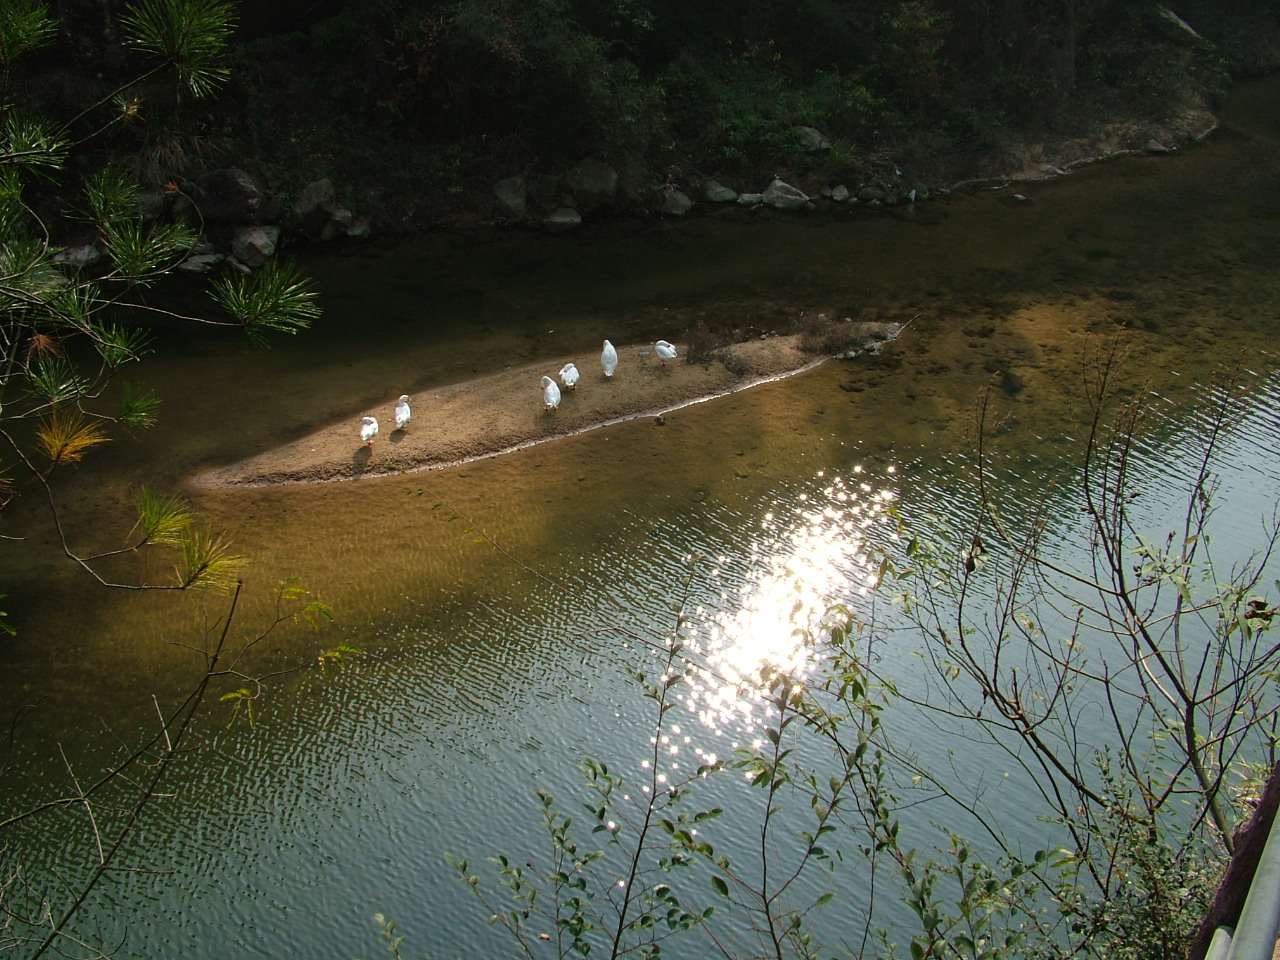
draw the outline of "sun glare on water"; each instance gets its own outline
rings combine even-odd
[[[799,494],[788,517],[767,513],[762,520],[762,536],[751,549],[750,568],[743,583],[726,597],[724,610],[689,630],[688,647],[706,669],[692,671],[683,701],[686,708],[709,730],[751,730],[768,676],[780,673],[803,682],[820,663],[823,628],[835,606],[853,603],[873,589],[878,567],[866,553],[869,529],[889,523],[884,511],[896,498],[896,491],[887,484],[877,487],[863,480],[860,467],[848,478],[818,476],[824,485],[819,494]]]

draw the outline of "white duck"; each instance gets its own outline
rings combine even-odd
[[[394,409],[394,414],[395,430],[402,430],[406,427],[411,418],[411,410],[408,395],[401,395]]]
[[[559,377],[565,388],[571,391],[576,389],[576,385],[580,378],[580,374],[574,363],[570,362],[563,366],[559,372]]]
[[[369,415],[362,418],[362,424],[360,433],[361,441],[367,446],[372,447],[373,441],[379,431],[377,419]]]
[[[557,409],[559,405],[561,397],[560,390],[554,380],[547,376],[544,376],[541,381],[543,389],[543,398],[546,411],[553,411]]]
[[[601,358],[602,369],[606,378],[612,377],[618,365],[618,355],[616,350],[609,340],[605,339],[603,343]]]
[[[664,340],[660,340],[655,343],[655,351],[664,367],[667,360],[675,360],[677,356],[677,351],[675,346],[669,342]]]

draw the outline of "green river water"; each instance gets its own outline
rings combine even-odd
[[[397,394],[591,346],[607,335],[620,344],[682,333],[698,315],[739,318],[744,329],[767,330],[797,308],[900,321],[918,317],[884,357],[830,362],[806,374],[671,413],[661,429],[644,419],[458,468],[360,482],[191,493],[193,502],[251,558],[239,621],[246,630],[269,615],[274,584],[296,574],[334,607],[338,619],[318,635],[290,626],[253,656],[255,670],[293,663],[335,643],[356,643],[366,654],[342,671],[275,682],[249,728],[216,705],[199,731],[200,745],[129,843],[127,863],[162,873],[118,873],[89,902],[78,929],[123,944],[117,957],[357,957],[377,954],[371,914],[394,916],[415,947],[435,957],[508,955],[507,945],[443,863],[443,854],[521,853],[540,841],[533,792],[541,786],[572,798],[584,753],[633,775],[648,746],[649,715],[628,672],[646,661],[627,633],[661,637],[693,554],[692,624],[726,672],[788,659],[792,628],[838,599],[861,597],[866,579],[860,541],[888,534],[870,508],[851,521],[842,492],[864,505],[891,494],[905,515],[958,526],[972,513],[973,402],[982,384],[1012,373],[1021,389],[1000,392],[996,468],[1014,513],[1048,495],[1059,505],[1053,548],[1066,561],[1079,558],[1079,515],[1069,494],[1082,432],[1081,365],[1092,344],[1116,335],[1129,344],[1132,387],[1156,392],[1161,413],[1145,447],[1140,513],[1158,530],[1178,502],[1208,384],[1220,368],[1242,362],[1245,385],[1223,463],[1223,542],[1251,543],[1280,491],[1280,367],[1274,341],[1280,319],[1280,84],[1268,82],[1239,89],[1210,141],[1176,156],[1127,158],[1022,189],[1030,204],[990,190],[891,214],[747,223],[705,217],[640,233],[591,228],[565,237],[458,238],[319,256],[306,263],[324,289],[326,317],[315,331],[260,352],[234,339],[170,337],[136,375],[164,397],[161,426],[137,440],[119,439],[60,483],[73,543],[86,549],[112,546],[127,529],[136,486],[177,487],[201,465],[244,457]],[[58,744],[78,771],[90,775],[149,723],[189,686],[199,664],[189,650],[226,598],[102,592],[61,558],[33,499],[8,529],[0,576],[19,635],[0,641],[0,700],[5,718],[21,712],[0,785],[0,817],[67,786]],[[680,721],[691,762],[755,737],[752,706],[726,691],[703,687]],[[84,814],[69,809],[10,839],[38,876],[78,876],[92,860]],[[956,772],[992,782],[985,801],[1030,845],[1042,838],[1030,789],[974,755]],[[860,927],[867,896],[855,869],[818,927],[834,940]],[[922,755],[945,756],[935,728],[900,718]],[[746,842],[755,821],[727,819],[716,829],[727,848]],[[907,646],[887,649],[883,669],[909,676],[914,663]],[[894,927],[902,913],[883,905],[876,922]],[[695,934],[683,953],[706,952]]]

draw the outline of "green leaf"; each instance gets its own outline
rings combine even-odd
[[[317,655],[317,664],[323,672],[328,666],[337,665],[345,660],[363,653],[363,649],[346,644],[341,644],[335,647],[327,649]]]
[[[292,265],[272,260],[251,275],[236,274],[224,276],[214,282],[211,293],[216,302],[242,325],[250,337],[264,343],[268,333],[294,334],[309,327],[321,314],[317,293],[310,279],[304,276]]]
[[[140,359],[143,354],[147,352],[151,341],[149,334],[141,328],[110,324],[106,324],[91,331],[96,349],[107,365],[115,370],[126,363]]]
[[[22,201],[22,186],[20,173],[14,166],[0,166],[0,243],[9,244],[26,237],[30,216]]]
[[[42,357],[30,366],[28,376],[35,393],[52,403],[57,403],[73,399],[81,395],[86,388],[86,383],[68,360],[62,357]]]
[[[35,298],[41,301],[46,309],[43,317],[38,315],[33,319],[55,321],[58,326],[65,325],[77,331],[87,333],[97,346],[100,333],[94,322],[93,314],[100,301],[98,283],[78,276],[78,270],[69,263],[64,266],[77,271],[73,281],[59,274],[57,281],[45,290],[38,289],[43,280],[39,274],[40,268],[23,279],[23,284]]]
[[[229,77],[229,71],[224,63],[228,42],[235,25],[234,6],[223,0],[136,0],[123,16],[126,44],[160,58],[174,67],[182,83],[198,98],[209,95]]]
[[[178,586],[183,589],[196,586],[217,591],[227,592],[234,588],[247,560],[231,551],[231,540],[227,535],[215,532],[206,527],[198,527],[193,525],[186,530],[180,544],[182,552],[181,561],[174,567]]]
[[[75,285],[68,282],[67,274],[52,262],[51,249],[34,240],[27,239],[0,244],[0,271],[7,281],[5,293],[0,296],[0,308],[10,315],[29,323],[54,319],[76,324],[80,319],[79,299],[75,294]]]
[[[0,164],[9,164],[27,168],[34,172],[46,172],[61,168],[65,160],[70,144],[54,127],[43,120],[27,117],[15,111],[9,111],[0,127]]]
[[[108,166],[86,179],[85,192],[90,214],[94,222],[101,227],[124,218],[133,218],[139,215],[139,187],[120,167]]]
[[[177,223],[162,224],[147,232],[140,218],[102,222],[99,227],[108,255],[114,263],[120,278],[136,284],[150,283],[164,273],[177,259],[190,251],[196,240],[195,231],[186,225]]]
[[[318,629],[325,624],[333,622],[335,618],[332,608],[321,600],[313,600],[305,606],[299,615],[300,619],[313,629]],[[340,645],[338,649],[344,653],[355,654],[364,652],[359,648]]]
[[[717,875],[712,875],[711,882],[713,887],[720,896],[724,897],[728,897],[729,893],[728,885],[724,879]]]
[[[139,531],[141,543],[174,546],[180,546],[194,519],[194,515],[186,501],[179,495],[164,497],[144,486],[138,496],[136,503],[137,521],[134,529]]]
[[[123,391],[119,421],[126,427],[132,430],[143,430],[152,428],[157,422],[155,412],[160,404],[160,399],[155,392],[147,388],[140,388],[126,381],[123,386]]]
[[[28,54],[52,41],[57,31],[57,23],[50,16],[44,4],[38,0],[6,0],[0,7],[0,63],[7,68]]]

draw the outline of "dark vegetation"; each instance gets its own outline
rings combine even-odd
[[[1275,0],[1181,0],[1170,6],[1207,38],[1201,42],[1163,16],[1150,0],[489,0],[281,0],[244,6],[231,50],[232,84],[214,105],[185,103],[168,83],[138,90],[144,122],[115,133],[105,148],[131,158],[138,176],[156,186],[226,164],[252,169],[287,197],[318,176],[331,176],[356,208],[375,212],[387,227],[474,207],[495,179],[514,174],[560,173],[586,156],[602,157],[621,171],[623,191],[708,174],[755,184],[777,169],[833,178],[995,150],[1013,136],[1078,126],[1096,116],[1159,116],[1224,90],[1230,78],[1256,75],[1280,66],[1280,4]],[[111,27],[122,5],[118,0],[58,0],[62,34],[56,46],[14,79],[51,116],[108,90],[131,69]],[[832,149],[805,154],[795,132],[802,125],[817,127],[831,140]]]

